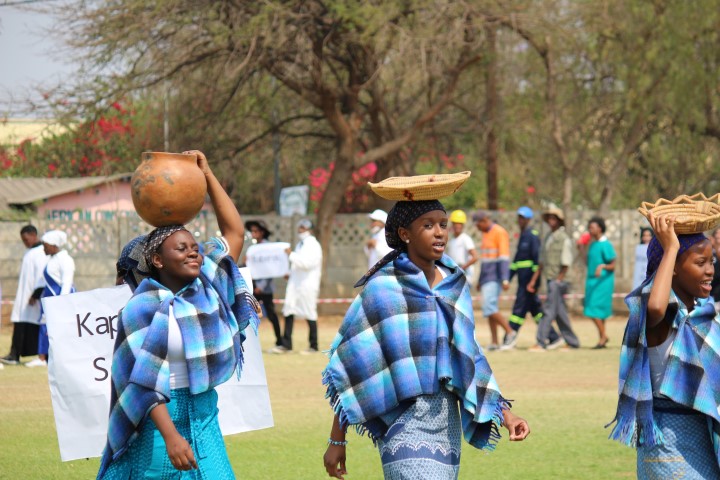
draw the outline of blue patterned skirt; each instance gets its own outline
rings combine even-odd
[[[438,394],[419,396],[413,404],[404,411],[390,427],[385,435],[378,443],[385,480],[442,480],[457,479],[459,470],[462,430],[457,397],[442,386]]]
[[[141,429],[139,436],[119,459],[111,464],[103,477],[104,480],[149,479],[160,480],[173,479],[214,480],[235,479],[234,474],[230,465],[217,418],[217,394],[214,389],[195,395],[191,395],[188,388],[171,390],[171,400],[167,405],[170,416],[177,430],[188,442],[191,446],[198,466],[198,470],[181,471],[174,468],[169,459],[164,440],[152,420],[148,417]]]
[[[653,416],[665,439],[665,445],[637,448],[637,479],[642,480],[668,479],[679,478],[690,480],[720,479],[720,470],[717,457],[714,452],[708,416],[664,398],[653,398]]]

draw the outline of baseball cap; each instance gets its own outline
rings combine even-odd
[[[384,225],[387,221],[387,218],[388,214],[383,210],[379,209],[377,209],[368,215],[370,219],[382,222]]]
[[[308,230],[312,230],[313,228],[313,222],[308,219],[303,219],[297,222],[297,228],[303,228]]]
[[[522,206],[517,210],[517,214],[527,219],[531,219],[534,217],[534,213],[532,209],[526,206]]]
[[[481,210],[477,210],[479,211],[475,211],[472,215],[472,218],[473,222],[477,222],[483,219],[488,218],[489,218],[489,215],[487,211]]]

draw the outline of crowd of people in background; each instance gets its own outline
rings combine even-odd
[[[605,321],[611,316],[615,277],[616,252],[606,235],[606,224],[603,218],[593,216],[574,248],[571,234],[566,231],[564,213],[554,205],[541,213],[549,231],[543,240],[533,224],[535,213],[528,206],[521,206],[516,212],[519,231],[516,249],[511,261],[510,238],[507,230],[493,219],[490,212],[481,210],[472,213],[471,220],[482,237],[478,248],[466,230],[468,215],[462,210],[455,210],[449,214],[449,237],[445,251],[463,271],[470,286],[480,293],[480,303],[483,315],[488,319],[491,340],[485,349],[502,351],[514,349],[528,313],[537,326],[536,343],[528,349],[531,353],[559,349],[577,349],[581,345],[572,327],[565,298],[570,288],[567,276],[577,254],[582,256],[587,268],[583,314],[593,321],[598,330],[598,342],[593,349],[604,349],[610,340],[605,332]],[[317,353],[317,303],[322,262],[322,249],[312,233],[313,224],[308,220],[301,220],[297,226],[300,240],[293,251],[287,250],[291,266],[283,312],[286,328],[282,331],[272,302],[273,288],[271,279],[255,280],[255,296],[264,307],[265,315],[272,324],[276,342],[268,353],[286,353],[293,350],[292,333],[295,315],[306,318],[309,328],[309,347],[299,353]],[[363,247],[370,268],[392,251],[387,242],[385,226],[388,214],[384,210],[377,209],[368,215],[370,235]],[[652,229],[643,226],[636,253],[633,289],[644,280],[647,245],[652,237]],[[506,319],[498,307],[501,294],[509,290],[511,282],[517,278],[517,287],[510,317]],[[246,227],[256,243],[267,241],[270,233],[263,221],[248,221]],[[544,304],[539,294],[542,289],[544,293]],[[503,336],[499,337],[498,326]]]
[[[73,280],[75,271],[74,261],[65,248],[67,236],[63,231],[51,230],[45,233],[38,242],[38,230],[30,224],[21,229],[20,237],[27,250],[23,258],[16,295],[11,316],[14,327],[10,350],[8,354],[0,359],[1,364],[18,365],[21,357],[37,355],[37,358],[25,363],[25,367],[46,367],[49,360],[49,342],[41,299],[46,297],[70,294],[75,291]]]
[[[488,318],[491,336],[487,350],[510,350],[516,346],[519,332],[529,314],[537,325],[536,344],[528,349],[531,353],[557,349],[577,349],[580,345],[571,324],[565,299],[570,287],[567,277],[576,255],[570,232],[566,232],[564,212],[553,205],[542,213],[542,218],[550,232],[542,239],[532,224],[535,214],[531,208],[522,205],[516,212],[519,231],[515,254],[511,262],[509,236],[506,229],[492,220],[489,212],[477,211],[472,214],[472,219],[482,236],[479,254],[471,237],[464,231],[468,216],[461,209],[450,213],[451,239],[446,253],[464,269],[470,281],[480,293],[483,315]],[[594,217],[588,222],[587,230],[576,243],[577,251],[585,260],[587,269],[583,307],[583,314],[592,320],[598,330],[598,342],[593,349],[604,349],[609,341],[605,331],[605,322],[612,314],[612,301],[615,283],[616,252],[606,235],[606,224],[604,218]],[[633,289],[645,279],[647,245],[652,237],[652,229],[643,226],[636,255]],[[500,312],[497,305],[502,291],[507,291],[515,277],[518,283],[511,314],[508,322]],[[544,284],[545,295],[544,305],[538,294]],[[476,263],[480,264],[479,276],[472,271]],[[497,331],[499,326],[505,334],[500,342]],[[717,286],[720,291],[720,275]]]
[[[522,205],[517,211],[517,247],[511,259],[509,231],[492,219],[491,212],[481,210],[471,213],[472,222],[481,235],[479,249],[466,230],[468,215],[461,209],[449,214],[449,237],[446,252],[464,271],[469,285],[479,292],[483,316],[488,319],[491,340],[485,349],[503,351],[515,348],[519,333],[529,314],[537,326],[536,344],[529,348],[530,352],[579,348],[579,341],[573,330],[564,297],[569,291],[568,273],[576,254],[570,234],[565,229],[563,211],[555,207],[548,208],[541,216],[550,232],[541,240],[533,209]],[[43,296],[65,294],[73,291],[74,262],[64,247],[67,240],[63,231],[49,231],[39,240],[36,228],[30,224],[21,230],[21,240],[28,249],[23,259],[17,293],[11,317],[14,327],[10,352],[0,359],[3,364],[18,365],[21,357],[39,355],[25,365],[29,367],[47,366],[47,338],[39,300]],[[284,319],[284,329],[274,305],[275,287],[273,279],[254,279],[253,291],[273,329],[275,344],[267,353],[281,354],[293,351],[292,336],[295,316],[305,318],[309,327],[308,346],[301,354],[318,353],[317,332],[317,303],[320,287],[323,251],[313,232],[314,226],[310,220],[304,219],[297,223],[298,244],[286,250],[290,267],[282,312]],[[606,234],[604,218],[592,217],[576,245],[578,254],[584,257],[587,266],[583,312],[598,328],[598,341],[594,349],[604,348],[610,340],[605,332],[605,322],[612,314],[612,297],[614,290],[616,253]],[[379,208],[368,215],[370,235],[363,247],[369,269],[392,251],[386,240],[387,213]],[[652,228],[642,227],[635,253],[632,289],[637,288],[645,278],[648,245],[653,236]],[[250,220],[244,226],[255,244],[268,242],[272,234],[263,220]],[[506,319],[499,309],[500,296],[516,278],[517,284],[510,316]],[[713,298],[720,296],[720,271],[713,278]],[[720,230],[710,236],[716,253],[720,249]],[[544,304],[538,295],[544,285]],[[498,326],[503,336],[499,338]]]

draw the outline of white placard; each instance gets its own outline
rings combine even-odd
[[[290,244],[285,242],[263,242],[249,247],[246,253],[246,262],[253,279],[279,278],[289,274],[289,265],[288,256],[285,250],[290,247]]]
[[[50,389],[62,461],[101,456],[106,441],[110,395],[110,370],[116,333],[117,315],[132,295],[127,285],[59,296],[43,298],[43,305],[47,320],[51,359],[48,370]],[[224,435],[271,427],[273,422],[259,338],[249,327],[246,331],[247,338],[243,345],[245,358],[241,380],[234,376],[225,384],[217,388],[219,399],[219,423]],[[247,269],[241,269],[246,282],[252,285]]]

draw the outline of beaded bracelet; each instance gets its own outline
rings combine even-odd
[[[348,442],[347,440],[343,441],[336,441],[331,438],[329,438],[328,441],[328,445],[341,446],[345,446],[349,443]]]

